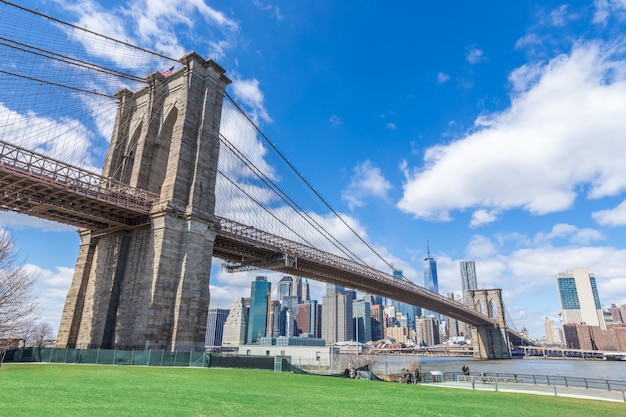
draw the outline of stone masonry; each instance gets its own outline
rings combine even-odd
[[[127,90],[118,91],[118,110],[110,146],[104,162],[103,175],[159,195],[161,200],[152,209],[149,226],[100,234],[80,229],[80,249],[72,284],[67,296],[57,340],[57,347],[186,350],[203,350],[209,298],[209,284],[211,261],[217,225],[214,218],[216,173],[219,150],[219,133],[222,104],[226,86],[230,83],[222,68],[214,62],[192,53],[182,58],[183,68],[166,77],[156,72],[147,78],[149,86],[134,93]]]
[[[474,309],[498,321],[497,326],[484,325],[482,326],[470,326],[474,352],[474,357],[481,359],[510,359],[511,355],[509,347],[508,330],[505,317],[505,311],[501,293],[501,289],[483,289],[479,290],[468,290],[468,304]]]

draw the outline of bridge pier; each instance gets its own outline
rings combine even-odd
[[[72,284],[67,297],[57,340],[57,347],[187,350],[203,350],[209,299],[209,284],[212,254],[218,226],[214,216],[219,137],[222,103],[226,86],[230,83],[222,68],[211,60],[206,61],[193,52],[181,59],[185,67],[168,77],[155,73],[147,77],[148,87],[133,93],[125,89],[118,93],[119,104],[110,147],[105,159],[103,175],[159,195],[159,203],[155,204],[145,225],[125,230],[114,230],[97,233],[80,229],[81,245]]]
[[[497,321],[497,325],[492,325],[470,326],[471,335],[473,344],[474,357],[478,359],[511,359],[511,354],[509,344],[508,330],[505,317],[505,311],[502,299],[501,289],[468,290],[468,304],[475,310]]]

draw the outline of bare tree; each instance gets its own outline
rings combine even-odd
[[[4,230],[0,229],[0,364],[4,358],[7,348],[15,344],[15,340],[21,339],[21,332],[33,323],[36,309],[35,276],[27,272],[20,259],[13,240],[9,233]]]
[[[48,347],[53,341],[53,329],[51,325],[47,322],[38,322],[32,328],[29,340],[29,344],[35,347]]]

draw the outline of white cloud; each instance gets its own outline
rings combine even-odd
[[[442,72],[438,72],[440,73],[437,73],[437,82],[440,84],[442,84],[446,82],[450,79],[450,77],[449,75]]]
[[[269,12],[272,16],[278,20],[282,20],[283,18],[282,14],[281,14],[279,6],[264,3],[258,0],[254,0],[253,3],[255,6],[264,11]]]
[[[613,16],[617,17],[618,20],[622,20],[626,17],[624,13],[626,10],[626,1],[622,0],[595,0],[594,3],[595,9],[594,13],[593,22],[594,23],[602,25],[606,25],[610,17]]]
[[[338,116],[336,115],[332,115],[329,120],[332,126],[335,127],[342,125],[343,123],[342,119]]]
[[[592,213],[592,217],[599,225],[612,227],[617,226],[622,226],[626,225],[626,200],[625,200],[615,208],[602,210]]]
[[[232,48],[237,44],[238,24],[223,13],[211,7],[203,0],[142,0],[131,3],[130,7],[104,8],[92,0],[86,0],[77,3],[59,0],[65,10],[71,12],[76,16],[75,25],[118,40],[147,48],[175,58],[182,57],[186,51],[179,38],[180,33],[198,30],[202,27],[208,26],[216,29],[215,34],[206,41],[211,53],[210,57],[216,59],[222,58],[225,51]],[[142,64],[137,56],[130,60],[114,48],[101,46],[100,42],[94,42],[91,37],[75,37],[91,55],[104,57],[124,68],[136,68]]]
[[[489,210],[481,209],[473,212],[472,217],[470,223],[470,227],[475,228],[473,227],[478,227],[485,224],[491,223],[495,221],[499,218],[500,212],[497,210]]]
[[[466,58],[467,62],[473,65],[478,63],[487,61],[488,59],[484,56],[484,52],[480,49],[479,49],[474,45],[468,47],[467,50]]]
[[[387,123],[386,127],[390,130],[394,131],[397,130],[397,125],[394,123],[391,122]]]
[[[372,165],[371,161],[367,160],[354,168],[354,174],[349,185],[342,193],[342,199],[348,202],[350,209],[363,206],[365,198],[372,197],[386,199],[388,191],[392,188],[391,183],[384,178],[379,168]]]
[[[64,304],[72,280],[74,269],[66,267],[57,267],[55,271],[44,269],[36,265],[30,264],[26,264],[24,267],[27,273],[31,274],[37,278],[36,291],[37,289],[37,307],[38,321],[47,322],[52,326],[55,336],[60,322]]]
[[[580,43],[567,55],[559,56],[543,66],[525,66],[511,75],[515,88],[510,109],[476,119],[476,131],[447,145],[434,146],[425,152],[423,169],[408,170],[402,198],[398,204],[399,208],[420,218],[448,220],[451,210],[475,209],[504,210],[520,208],[539,215],[571,208],[578,191],[587,191],[588,199],[615,195],[626,190],[626,166],[620,156],[626,154],[626,122],[620,109],[626,107],[626,76],[623,69],[626,60],[613,54],[613,45],[597,43]]]
[[[254,78],[249,80],[237,79],[233,80],[232,86],[234,98],[244,104],[250,107],[252,111],[252,117],[257,122],[262,121],[267,122],[271,122],[272,120],[264,106],[264,96],[259,86],[259,81]]]
[[[566,25],[571,16],[569,15],[568,6],[564,4],[559,6],[550,13],[551,21],[552,25],[557,26],[562,26]]]
[[[581,229],[573,225],[560,223],[553,226],[552,230],[548,233],[538,233],[535,237],[536,244],[542,244],[555,239],[567,239],[568,242],[572,244],[586,245],[594,241],[604,240],[605,238],[603,234],[597,230],[586,228]]]

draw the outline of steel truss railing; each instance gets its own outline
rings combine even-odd
[[[348,271],[353,274],[369,278],[383,284],[414,293],[431,300],[448,305],[453,305],[456,310],[463,311],[470,316],[480,316],[485,324],[495,324],[495,320],[489,318],[462,304],[434,292],[428,290],[407,280],[400,280],[379,270],[333,254],[319,250],[313,247],[286,239],[240,223],[221,217],[217,217],[220,224],[219,235],[226,237],[274,252],[280,252],[286,255],[285,260],[293,262],[293,257],[304,259],[312,261],[319,265],[324,265],[340,271]]]
[[[102,176],[12,144],[0,140],[0,169],[19,173],[23,175],[30,176],[50,185],[72,191],[77,194],[135,211],[148,214],[153,204],[158,201],[158,196],[143,190],[135,188],[116,180]]]

